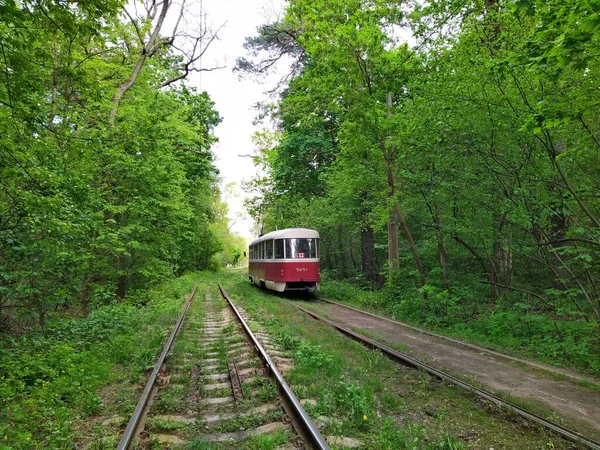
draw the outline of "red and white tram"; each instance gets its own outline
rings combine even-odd
[[[249,278],[252,283],[280,292],[294,290],[319,291],[320,274],[319,257],[319,233],[314,230],[302,228],[289,228],[268,233],[255,240],[250,244],[249,253]]]

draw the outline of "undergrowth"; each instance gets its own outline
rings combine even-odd
[[[73,431],[77,422],[89,416],[101,413],[104,405],[98,393],[99,388],[117,379],[127,379],[136,383],[142,374],[153,367],[157,354],[161,350],[164,339],[180,309],[184,295],[191,290],[194,276],[187,276],[161,286],[147,293],[146,306],[126,302],[100,307],[84,318],[73,318],[65,315],[52,318],[45,331],[32,331],[19,338],[6,338],[0,341],[0,449],[73,448],[75,437]]]
[[[348,339],[329,327],[297,311],[294,306],[304,304],[294,296],[280,296],[261,290],[241,279],[236,272],[221,274],[221,282],[234,301],[266,329],[272,341],[278,344],[294,360],[294,367],[284,376],[298,398],[308,400],[304,405],[308,414],[319,423],[321,432],[327,436],[341,436],[359,440],[364,449],[389,449],[458,450],[466,448],[543,448],[548,438],[541,433],[519,428],[481,407],[480,403],[458,389],[433,379],[424,373],[399,366],[378,352],[374,352]],[[375,309],[381,305],[377,292],[354,290],[351,285],[336,284],[345,295],[337,297],[348,301],[348,295],[354,293]],[[556,444],[556,448],[567,448],[562,442]],[[326,296],[335,297],[329,290]]]

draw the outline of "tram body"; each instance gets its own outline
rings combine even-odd
[[[289,228],[268,233],[256,239],[250,244],[249,253],[249,281],[257,285],[277,292],[291,291],[318,291],[320,280],[319,249],[319,233],[314,230],[303,228]]]

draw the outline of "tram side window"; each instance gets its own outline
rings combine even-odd
[[[282,239],[278,239],[274,241],[274,255],[275,259],[284,259],[284,240]]]
[[[271,240],[267,241],[265,241],[265,258],[268,259],[272,259],[273,257],[273,241]]]
[[[254,258],[254,246],[251,246],[249,250],[250,258],[250,260],[253,260]]]

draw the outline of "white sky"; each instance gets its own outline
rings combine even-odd
[[[244,194],[241,188],[241,181],[250,179],[255,173],[255,169],[250,158],[238,156],[253,153],[252,134],[258,129],[251,124],[257,113],[252,109],[252,105],[267,98],[265,91],[273,87],[277,79],[276,74],[265,84],[251,79],[239,80],[237,74],[231,73],[237,57],[247,56],[243,46],[246,37],[256,35],[256,27],[272,21],[283,14],[283,0],[202,0],[202,6],[207,16],[208,26],[214,30],[225,23],[219,34],[219,40],[212,43],[202,61],[202,68],[226,65],[224,69],[191,75],[189,82],[202,90],[206,90],[215,103],[215,107],[223,119],[222,123],[215,129],[219,142],[213,148],[222,181],[223,200],[228,202],[231,231],[245,237],[253,237],[252,222],[242,205]],[[238,185],[233,194],[227,193],[224,186],[234,181]]]

